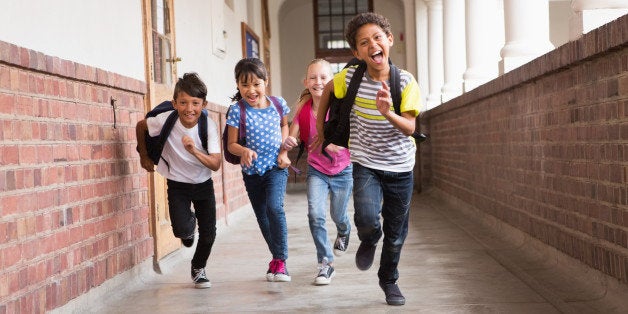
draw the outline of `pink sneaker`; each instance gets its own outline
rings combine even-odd
[[[277,282],[290,282],[291,278],[288,272],[286,265],[285,260],[278,260],[280,259],[276,260],[274,276],[274,281]]]

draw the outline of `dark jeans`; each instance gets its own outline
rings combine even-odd
[[[396,282],[399,276],[397,267],[400,259],[402,247],[408,232],[408,217],[413,187],[413,172],[394,172],[371,169],[354,163],[353,175],[354,181],[354,219],[359,239],[367,244],[376,245],[381,237],[384,236],[378,276],[380,281],[386,283]],[[383,219],[383,226],[380,222],[380,214]]]
[[[167,189],[170,216],[174,235],[178,238],[185,238],[193,235],[196,225],[196,221],[198,221],[198,230],[199,236],[195,253],[192,260],[192,266],[195,268],[204,268],[206,264],[216,237],[216,206],[213,182],[211,178],[203,183],[195,184],[185,183],[169,180],[167,180]],[[191,210],[191,204],[194,204],[194,214]]]
[[[288,256],[287,227],[286,219],[284,209],[284,200],[288,176],[288,170],[275,167],[267,171],[262,175],[248,175],[243,173],[244,183],[260,229],[265,240],[274,259],[279,259],[286,260]]]

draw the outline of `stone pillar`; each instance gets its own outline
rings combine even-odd
[[[442,0],[427,0],[426,3],[428,7],[428,55],[429,69],[429,94],[427,98],[427,102],[428,110],[441,104],[441,90],[443,83],[443,26]]]
[[[444,42],[443,46],[444,64],[444,84],[442,88],[442,102],[445,102],[462,94],[463,88],[463,75],[466,68],[465,37],[465,0],[443,0],[443,18]]]
[[[548,0],[529,0],[525,1],[517,0],[504,0],[505,44],[501,51],[501,55],[502,59],[499,64],[500,74],[505,73],[524,64],[545,53],[554,49],[549,39],[549,4]]]
[[[423,112],[427,110],[427,96],[429,89],[430,81],[429,83],[428,66],[428,34],[427,11],[427,6],[423,0],[415,0],[415,8],[416,24],[415,29],[416,35],[417,67],[417,75],[416,79],[419,85],[421,96],[421,106],[420,111]]]
[[[499,50],[503,44],[503,33],[501,33],[503,23],[497,23],[503,15],[498,6],[501,2],[494,0],[466,0],[465,4],[466,42],[466,54],[467,68],[463,76],[465,92],[469,91],[484,83],[498,76]]]
[[[628,14],[628,1],[624,0],[572,0],[571,5],[573,13],[570,19],[570,40],[573,41],[579,38],[586,33],[626,14]]]

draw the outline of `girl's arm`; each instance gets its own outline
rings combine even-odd
[[[277,161],[280,168],[284,169],[290,166],[291,162],[289,158],[288,157],[288,150],[285,149],[284,145],[281,145],[281,146]],[[281,118],[281,122],[282,144],[288,136],[289,132],[288,123],[288,119],[287,115]]]
[[[257,159],[257,154],[256,152],[237,143],[237,139],[239,135],[239,129],[232,126],[228,126],[228,144],[227,149],[233,154],[241,157],[241,164],[250,167],[255,159]]]

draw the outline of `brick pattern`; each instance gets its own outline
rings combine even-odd
[[[143,82],[6,43],[0,41],[0,313],[41,313],[58,307],[153,256],[153,241],[149,233],[146,172],[140,167],[135,149],[135,123],[143,114],[146,88]],[[114,111],[110,101],[116,99],[114,129]]]
[[[422,128],[431,136],[430,140],[420,146],[420,184],[433,186],[521,230],[568,255],[624,283],[628,283],[628,34],[628,15],[616,20],[535,60],[426,113],[421,119]]]

